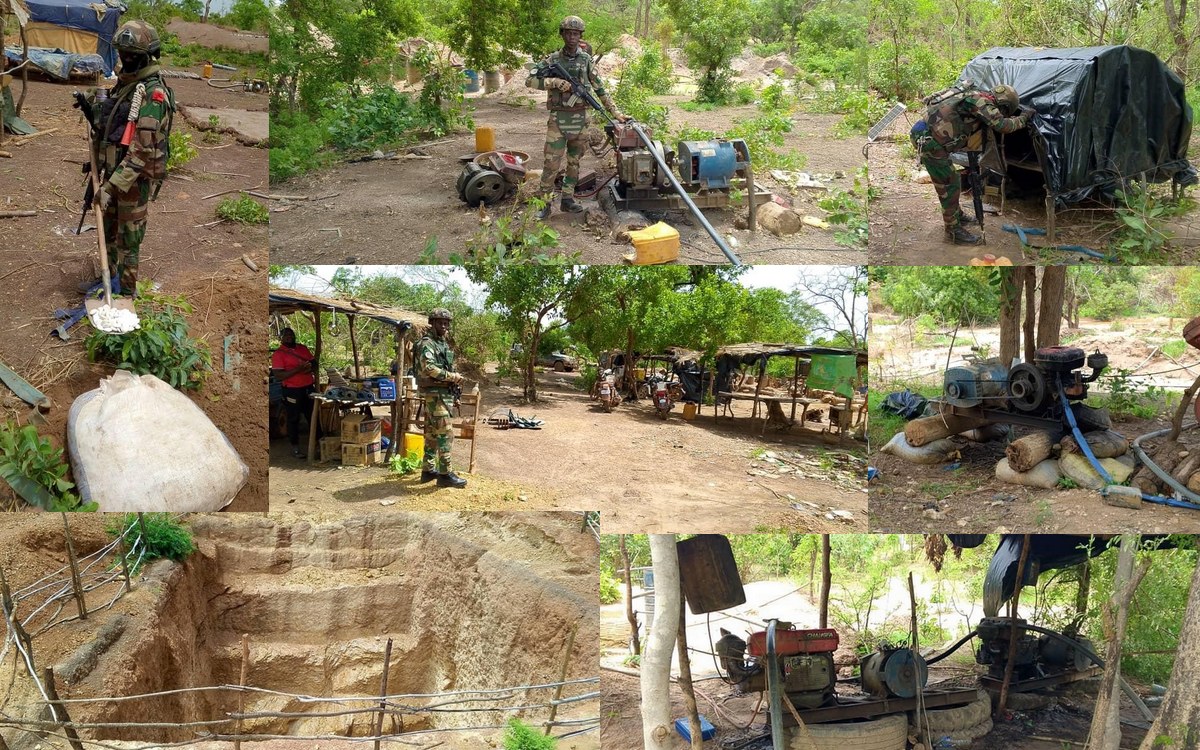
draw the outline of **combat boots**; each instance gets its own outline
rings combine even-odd
[[[560,203],[560,207],[563,212],[576,213],[582,212],[586,209],[572,197],[563,197]]]
[[[538,219],[543,220],[547,219],[551,215],[553,195],[552,194],[548,194],[542,197],[545,202],[544,206],[538,211],[536,215]]]
[[[978,245],[982,244],[982,238],[968,231],[960,225],[953,228],[946,228],[945,232],[947,241],[951,242],[956,245]]]
[[[421,473],[420,479],[420,483],[428,482],[438,478],[439,475],[438,472],[423,469]]]
[[[465,488],[467,484],[467,480],[457,476],[453,471],[443,474],[438,475],[437,482],[437,487]]]

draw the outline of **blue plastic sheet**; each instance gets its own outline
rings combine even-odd
[[[58,80],[67,81],[73,73],[79,75],[90,75],[107,71],[104,60],[100,55],[72,53],[59,49],[36,48],[29,48],[29,58],[32,65]],[[22,50],[18,47],[5,47],[4,54],[13,66],[22,62]]]

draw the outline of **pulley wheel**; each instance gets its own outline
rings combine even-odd
[[[1008,394],[1010,402],[1014,408],[1021,412],[1032,413],[1043,411],[1047,406],[1051,396],[1045,376],[1039,369],[1025,362],[1014,367],[1009,373]]]
[[[464,186],[464,199],[469,206],[477,206],[482,203],[489,205],[496,203],[503,198],[506,192],[506,181],[499,173],[488,170],[483,170],[468,178]]]
[[[461,200],[466,201],[465,187],[467,182],[482,171],[482,167],[476,164],[470,162],[465,165],[463,170],[458,177],[456,181],[456,190]]]
[[[924,659],[918,654],[907,648],[903,648],[892,653],[887,659],[883,672],[884,681],[892,694],[902,698],[912,698],[926,686],[928,675],[928,669]]]

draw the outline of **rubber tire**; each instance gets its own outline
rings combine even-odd
[[[553,368],[555,372],[561,373],[566,371],[566,365],[560,360],[556,360],[553,365]]]
[[[966,747],[975,741],[985,736],[994,729],[993,720],[989,717],[977,725],[947,733],[933,733],[923,739],[929,739],[931,745],[935,747],[940,746],[943,739],[948,739],[953,747]],[[922,736],[915,726],[910,726],[909,731],[913,736]]]
[[[919,723],[926,727],[930,735],[942,735],[949,734],[953,735],[990,719],[992,708],[991,697],[984,691],[979,691],[976,700],[967,705],[944,709],[926,709],[924,720]]]
[[[785,730],[789,736],[787,747],[792,750],[905,750],[907,745],[908,723],[906,714],[893,714],[869,721],[808,725],[806,733],[794,727]]]

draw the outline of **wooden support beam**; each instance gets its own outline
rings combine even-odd
[[[43,679],[44,687],[49,698],[53,717],[62,727],[73,750],[84,750],[84,746],[80,741],[79,737],[72,724],[66,708],[62,703],[55,686],[55,679],[52,667],[43,668]]]
[[[390,660],[393,643],[393,641],[390,637],[387,641],[385,649],[383,670],[381,680],[379,709],[375,723],[374,729],[374,733],[376,737],[374,741],[374,750],[380,750],[381,746],[381,739],[386,706],[387,702],[386,699],[388,692],[388,679],[390,667]]]
[[[557,686],[550,707],[550,714],[545,726],[545,735],[549,736],[557,711],[557,701],[561,699],[565,681],[575,640],[579,626],[577,622],[572,628],[568,636],[559,673]]]
[[[67,512],[61,513],[64,525],[65,535],[65,545],[67,550],[72,582],[72,586],[79,613],[80,620],[86,620],[88,613],[85,600],[83,586],[80,579],[77,558],[72,541]]]

